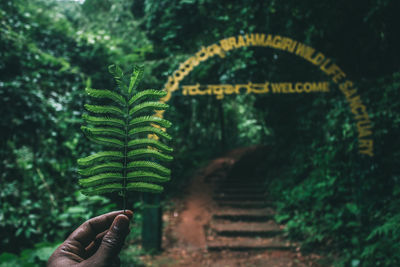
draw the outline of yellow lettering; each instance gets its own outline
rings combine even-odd
[[[311,62],[312,62],[312,55],[314,54],[315,50],[314,48],[307,46],[306,47],[303,57],[307,60]]]
[[[360,96],[358,95],[350,99],[348,99],[349,104],[351,109],[351,111],[354,115],[358,115],[357,110],[360,106],[364,106],[363,105],[361,102]]]
[[[260,83],[258,83],[254,84],[250,82],[249,84],[250,90],[250,92],[257,94],[268,93],[269,91],[269,82],[265,82],[264,84]]]
[[[169,75],[168,80],[165,86],[165,87],[167,91],[174,91],[178,89],[178,85],[179,83],[172,77],[174,76],[170,76]]]
[[[296,50],[296,55],[298,55],[304,57],[303,54],[304,56],[305,50],[305,45],[302,43],[298,43]]]
[[[250,85],[251,83],[247,84],[239,84],[235,86],[235,90],[237,94],[240,94],[240,90],[244,88],[246,92],[246,94],[249,94],[251,91]]]
[[[228,41],[232,48],[236,48],[237,46],[236,42],[236,38],[235,37],[231,37],[227,39],[229,40]]]
[[[228,51],[232,49],[232,48],[229,42],[228,43],[228,39],[224,39],[220,41],[221,46],[223,50]]]
[[[275,48],[279,48],[280,49],[282,45],[282,37],[278,35],[276,35],[273,40],[273,44],[271,45]]]
[[[332,79],[335,83],[339,83],[340,80],[346,77],[346,74],[342,71],[340,70]]]
[[[287,83],[288,91],[291,93],[295,93],[295,90],[293,88],[292,83]]]
[[[264,43],[263,46],[266,46],[273,47],[273,39],[271,34],[268,34],[267,39]]]
[[[295,85],[295,89],[297,93],[301,93],[303,91],[302,88],[302,83],[296,83]]]
[[[283,43],[282,46],[282,50],[286,50],[292,53],[293,53],[297,43],[297,41],[293,41],[292,39],[288,38],[284,38],[282,42]]]
[[[246,45],[248,46],[252,45],[253,47],[255,44],[254,34],[247,34],[245,35],[246,41]]]
[[[197,83],[196,85],[192,85],[182,86],[183,90],[183,95],[195,95],[199,94],[199,89],[200,85]]]
[[[196,56],[198,60],[198,61],[202,62],[200,61],[204,61],[208,59],[209,55],[206,48],[204,47],[202,47],[196,54]]]
[[[326,66],[330,63],[331,59],[327,58],[324,62],[325,63],[321,64],[320,69],[325,73],[329,75],[327,72]]]
[[[223,50],[219,45],[215,44],[208,46],[207,49],[207,53],[208,53],[210,57],[215,55],[216,54],[220,56],[222,58],[226,57],[225,56],[225,54]]]
[[[207,89],[211,90],[213,94],[217,96],[216,98],[219,99],[223,99],[224,97],[224,93],[223,88],[219,85],[208,85]]]
[[[245,43],[243,37],[240,35],[238,36],[237,47],[241,47],[245,46]]]
[[[281,93],[281,88],[279,84],[277,83],[272,83],[271,85],[273,93]]]
[[[235,90],[234,86],[228,84],[224,84],[220,86],[223,88],[223,89],[225,93],[226,94],[228,95],[236,93],[237,94],[239,93]]]
[[[255,45],[259,46],[263,46],[265,37],[265,34],[255,34]]]
[[[374,155],[373,152],[373,140],[371,139],[359,139],[359,153],[368,155],[368,156],[372,157]]]
[[[321,53],[319,53],[313,58],[312,63],[315,65],[320,65],[323,61],[325,58],[325,56]]]
[[[359,133],[358,136],[360,138],[367,136],[369,136],[373,133],[372,132],[370,129],[372,128],[371,122],[368,120],[369,121],[366,120],[362,121],[357,122],[357,128]]]
[[[303,84],[303,88],[306,93],[310,93],[312,89],[311,83],[307,82]]]

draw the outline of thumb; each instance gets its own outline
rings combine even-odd
[[[108,266],[117,258],[120,251],[124,243],[124,241],[129,232],[129,218],[122,214],[115,217],[115,218],[110,228],[103,238],[99,248],[95,254],[91,257],[93,261],[94,266]]]

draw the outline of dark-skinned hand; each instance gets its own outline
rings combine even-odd
[[[124,211],[117,211],[98,216],[87,221],[77,228],[55,251],[50,257],[47,264],[48,267],[75,266],[83,267],[84,266],[94,266],[98,267],[113,266],[119,266],[120,263],[118,255],[124,243],[125,238],[129,233],[129,220],[132,218],[133,212],[129,210]]]

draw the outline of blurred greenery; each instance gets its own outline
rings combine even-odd
[[[108,64],[116,63],[127,69],[137,62],[146,65],[142,88],[162,88],[170,75],[180,64],[201,48],[230,36],[255,32],[279,34],[310,45],[334,59],[355,83],[373,121],[374,155],[372,159],[357,154],[357,132],[346,100],[336,87],[330,94],[298,95],[226,96],[222,101],[211,97],[183,97],[180,93],[173,94],[166,117],[174,123],[171,133],[174,137],[175,160],[171,165],[173,180],[167,186],[165,198],[181,193],[194,167],[215,156],[235,147],[257,144],[265,145],[258,158],[256,166],[242,175],[261,175],[277,203],[279,221],[287,223],[290,237],[302,241],[304,251],[319,249],[327,254],[338,255],[337,266],[400,266],[399,160],[400,84],[400,38],[398,33],[400,2],[395,0],[345,1],[249,1],[178,0],[165,1],[145,0],[5,0],[0,2],[0,156],[0,173],[2,189],[0,193],[0,266],[41,266],[57,245],[76,227],[88,218],[118,208],[121,199],[113,196],[86,198],[77,192],[76,159],[97,150],[83,138],[79,128],[84,100],[84,87],[89,84],[96,88],[113,87],[113,81],[105,74]],[[286,52],[263,48],[243,48],[229,52],[224,59],[214,58],[202,63],[184,80],[184,84],[242,83],[246,82],[318,80],[328,79],[318,69]],[[129,246],[121,254],[124,265],[139,264],[140,211],[138,212]],[[139,205],[141,196],[130,196],[130,206]]]

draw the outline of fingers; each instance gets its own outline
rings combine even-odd
[[[129,218],[121,213],[120,215],[116,216],[108,232],[104,236],[101,243],[99,248],[95,254],[89,259],[94,266],[109,266],[116,260],[121,249],[124,243],[124,241],[129,232]]]
[[[109,230],[106,230],[96,236],[95,240],[90,243],[86,248],[85,250],[86,250],[85,258],[89,258],[90,257],[96,252],[99,247],[101,243],[103,238],[107,232]]]
[[[87,221],[77,228],[67,239],[68,240],[78,241],[82,246],[84,248],[88,246],[91,242],[95,240],[96,236],[100,233],[108,229],[114,220],[118,215],[125,214],[124,216],[128,219],[132,218],[133,212],[129,210],[124,211],[116,211],[101,215],[91,219]]]

